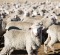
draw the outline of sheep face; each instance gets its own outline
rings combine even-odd
[[[4,34],[4,38],[5,38],[5,46],[1,52],[0,55],[6,54],[6,52],[10,51],[10,49],[14,47],[15,49],[23,49],[24,50],[26,46],[26,49],[28,53],[28,55],[32,55],[32,50],[34,50],[35,47],[37,49],[37,47],[39,47],[40,46],[40,39],[38,37],[36,37],[38,32],[39,32],[37,31],[38,29],[41,28],[41,25],[38,24],[34,24],[31,26],[31,30],[30,30],[28,32],[23,30],[14,30],[14,29],[9,31],[7,30],[6,33]],[[8,49],[6,47],[9,46]],[[17,41],[15,42],[15,40]],[[7,41],[9,42],[7,43]],[[36,31],[34,32],[34,31]],[[38,46],[36,47],[36,46]],[[11,41],[10,41],[11,40]],[[18,41],[17,40],[18,40]],[[7,43],[7,44],[6,44]],[[32,49],[31,49],[32,48]],[[6,51],[5,51],[6,50]]]
[[[38,23],[39,24],[35,24],[31,26],[33,34],[36,36],[39,36],[40,31],[42,30],[42,26]]]

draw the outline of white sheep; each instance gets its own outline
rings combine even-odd
[[[27,17],[23,18],[26,20],[15,22],[17,21],[11,21],[7,22],[5,30],[6,29],[7,29],[11,26],[19,27],[20,28],[26,30],[28,30],[30,26],[34,23],[36,23],[41,22],[39,21],[43,18],[41,16],[37,16],[33,18],[31,17]]]
[[[47,31],[48,35],[48,37],[44,43],[44,52],[47,53],[47,49],[48,47],[51,48],[52,51],[55,52],[54,47],[53,48],[54,43],[57,43],[55,42],[60,41],[60,25],[58,24],[54,25],[56,24],[52,25],[51,25]]]
[[[14,21],[13,22],[9,22],[6,26],[5,29],[7,30],[9,27],[14,26],[24,30],[28,30],[29,28],[33,23],[26,22],[22,22],[18,21],[19,22]]]
[[[33,50],[36,49],[38,49],[36,48],[40,46],[40,37],[39,37],[37,29],[42,30],[41,29],[40,26],[41,27],[39,24],[33,24],[28,31],[20,30],[13,29],[8,31],[8,29],[4,35],[4,41],[5,39],[4,44],[5,45],[0,53],[0,55],[9,54],[7,53],[11,54],[8,52],[12,52],[11,51],[16,49],[18,50],[21,49],[19,50],[23,49],[22,50],[26,49],[28,54],[28,55],[32,55]],[[39,29],[39,28],[40,28],[40,29]]]

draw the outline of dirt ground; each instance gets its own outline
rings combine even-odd
[[[41,46],[38,50],[38,54],[36,55],[60,55],[60,43],[58,43],[54,44],[54,45],[56,53],[54,54],[48,47],[48,54],[45,54],[44,51],[44,46],[42,44]],[[27,52],[22,50],[16,50],[10,55],[27,55]],[[0,50],[3,48],[1,45]],[[35,55],[35,54],[34,53],[34,55]]]
[[[56,52],[55,54],[49,49],[51,48],[48,48],[48,54],[45,54],[44,51],[44,46],[43,45],[39,48],[38,52],[39,50],[38,55],[59,55],[60,55],[60,43],[56,43],[55,45],[54,43],[54,47]]]

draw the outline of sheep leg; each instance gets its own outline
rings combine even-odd
[[[56,52],[54,51],[54,47],[51,45],[54,45],[50,42],[52,41],[50,41],[47,46],[51,48],[50,49],[54,52],[52,53]]]
[[[48,37],[44,43],[44,51],[46,54],[48,49],[47,45],[50,39],[49,34]]]
[[[51,48],[50,49],[54,52],[52,53],[55,53],[53,45],[57,40],[57,38],[55,38],[56,36],[55,37],[51,37],[51,39],[48,44],[47,46]]]
[[[32,55],[32,51],[31,47],[27,46],[26,51],[27,49],[28,55]]]
[[[5,46],[0,53],[0,55],[6,55],[9,51],[10,50],[9,46]]]
[[[32,55],[32,47],[30,42],[28,41],[27,40],[26,47],[26,48],[28,55]]]
[[[11,49],[7,55],[11,55],[11,54],[14,50],[16,48],[11,48]]]
[[[26,48],[26,49],[28,53],[28,55],[32,55],[32,50],[28,48]]]

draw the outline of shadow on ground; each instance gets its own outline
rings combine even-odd
[[[24,50],[15,50],[15,51],[11,53],[13,54],[26,54],[28,53]]]

